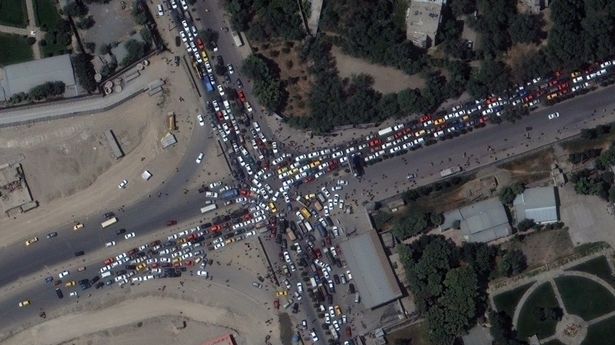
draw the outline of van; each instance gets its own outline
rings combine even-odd
[[[307,231],[309,232],[313,231],[313,227],[312,226],[309,222],[305,222],[304,224]]]
[[[360,297],[359,293],[356,293],[355,296],[354,302],[357,303],[361,302],[360,301]]]
[[[102,272],[101,278],[105,278],[111,276],[111,271],[107,271],[103,273]]]

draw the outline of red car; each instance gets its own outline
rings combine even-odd
[[[241,103],[245,103],[247,100],[245,95],[243,91],[241,90],[238,91],[238,96],[241,102]]]
[[[218,232],[222,231],[222,225],[218,224],[214,225],[210,228],[211,233],[212,232]]]
[[[197,38],[196,40],[196,44],[197,46],[200,50],[204,50],[205,49],[203,41],[202,42],[201,38]]]
[[[274,308],[277,309],[279,309],[280,304],[279,299],[275,299],[273,303],[274,304]]]
[[[175,220],[171,220],[167,221],[166,225],[169,226],[173,226],[177,224],[177,221]]]
[[[431,116],[429,115],[425,115],[421,117],[420,120],[420,121],[424,123],[425,122],[429,121],[431,118]]]
[[[108,265],[114,262],[115,259],[112,257],[108,258],[104,261],[105,266],[106,265]]]

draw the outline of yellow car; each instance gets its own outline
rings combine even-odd
[[[438,118],[440,119],[436,119],[434,123],[435,125],[439,125],[444,123],[446,121],[442,118]]]
[[[77,283],[73,280],[69,281],[64,285],[67,287],[74,287],[76,284]]]
[[[28,246],[39,241],[38,237],[34,237],[30,239],[25,241],[25,245]]]
[[[19,303],[18,305],[20,308],[23,307],[27,306],[31,304],[31,301],[29,300],[24,300],[20,302]]]
[[[81,223],[75,223],[74,227],[73,225],[73,230],[76,231],[81,229],[85,226]]]
[[[335,305],[335,311],[338,316],[342,314],[342,311],[339,305]]]
[[[281,291],[277,291],[276,293],[276,296],[287,296],[288,294],[289,293],[285,290]]]
[[[143,271],[147,268],[147,264],[144,262],[140,263],[136,268],[136,270],[140,272]]]
[[[272,213],[276,213],[277,211],[277,209],[274,203],[272,202],[270,202],[268,206],[270,210]]]

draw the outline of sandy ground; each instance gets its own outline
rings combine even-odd
[[[367,74],[373,77],[374,81],[374,89],[386,94],[400,91],[407,88],[422,88],[425,84],[424,80],[417,75],[410,76],[400,70],[394,68],[381,65],[372,64],[362,59],[357,58],[344,54],[340,47],[332,46],[332,54],[335,58],[338,71],[341,78],[348,78],[355,74]]]
[[[24,167],[26,177],[34,198],[41,203],[38,208],[11,219],[4,216],[0,217],[0,238],[5,245],[25,237],[39,229],[41,224],[52,226],[71,223],[74,215],[89,214],[106,210],[112,205],[129,204],[139,199],[173,173],[186,148],[187,139],[194,125],[199,103],[184,72],[178,67],[166,65],[162,57],[153,58],[151,67],[141,78],[155,79],[160,76],[166,76],[166,92],[153,97],[143,94],[107,112],[21,126],[0,129],[0,161],[20,160]],[[179,131],[175,133],[179,143],[170,149],[162,150],[159,140],[166,131],[166,114],[170,111],[176,112]],[[112,128],[126,154],[120,161],[114,159],[104,136],[104,130]],[[117,185],[123,179],[128,179],[130,193],[118,193]],[[154,176],[146,183],[140,176],[144,169],[150,170]],[[20,232],[10,232],[13,226],[20,226]],[[187,101],[178,102],[179,94]]]

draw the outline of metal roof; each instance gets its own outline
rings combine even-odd
[[[4,67],[4,79],[0,79],[0,100],[5,100],[10,98],[11,96],[20,92],[29,92],[31,88],[52,81],[63,81],[67,89],[75,87],[76,83],[73,69],[69,54],[62,55],[11,65]]]
[[[488,242],[511,234],[512,230],[509,223],[506,211],[498,198],[492,198],[463,207],[459,209],[459,213],[462,217],[460,225],[465,240],[471,242]]]
[[[524,219],[532,219],[538,223],[546,223],[555,222],[559,220],[557,209],[557,204],[554,187],[539,187],[526,189],[522,194],[517,195],[513,202],[513,204],[517,221],[521,221]]]
[[[354,282],[361,297],[361,302],[369,309],[375,308],[402,296],[401,289],[383,249],[377,233],[373,230],[366,233],[359,235],[341,243],[340,245],[351,271]]]

